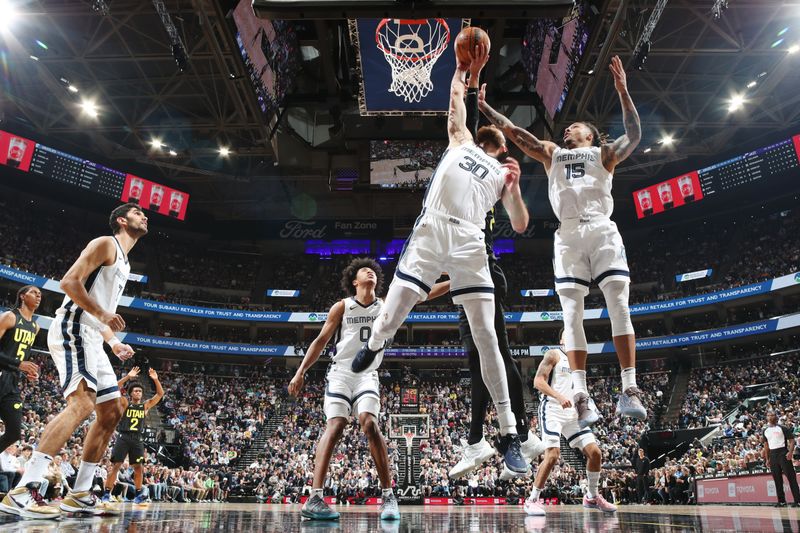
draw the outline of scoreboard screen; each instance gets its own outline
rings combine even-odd
[[[800,134],[793,137],[758,149],[710,166],[685,174],[633,192],[633,196],[638,219],[656,214],[726,192],[733,189],[800,168]]]
[[[124,202],[138,203],[143,209],[157,212],[184,221],[188,204],[189,194],[118,170],[112,169],[88,160],[47,146],[17,135],[0,130],[0,164],[66,184],[114,198]]]

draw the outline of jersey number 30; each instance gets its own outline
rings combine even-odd
[[[581,178],[585,176],[585,163],[581,162],[579,163],[569,164],[565,165],[566,177],[567,181],[568,180],[576,178]]]
[[[479,163],[469,156],[465,156],[458,166],[474,175],[477,178],[482,180],[485,179],[488,173],[488,168]]]

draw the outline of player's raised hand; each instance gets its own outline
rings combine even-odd
[[[152,368],[150,368],[148,374],[150,378],[154,381],[157,381],[158,379],[158,375],[156,371]]]
[[[30,361],[22,361],[19,366],[19,370],[31,381],[36,381],[39,376],[39,367],[34,363]]]
[[[133,356],[135,352],[131,346],[123,343],[120,343],[113,346],[112,351],[121,361],[125,361],[129,359]]]
[[[506,169],[505,180],[505,186],[510,189],[519,185],[519,181],[521,172],[518,162],[512,157],[507,157],[504,161],[502,167]]]
[[[139,374],[141,369],[137,366],[135,366],[128,372],[127,376],[131,379],[136,378]]]
[[[486,90],[487,84],[483,83],[480,88],[478,95],[478,102],[479,106],[480,106],[486,103],[485,97],[486,95]]]
[[[620,56],[614,56],[611,61],[609,67],[614,79],[614,84],[617,91],[619,93],[627,92],[627,79],[623,64],[619,57]]]
[[[484,44],[477,44],[470,53],[471,62],[469,66],[470,78],[475,77],[479,77],[482,70],[488,61],[489,57],[489,48]]]
[[[304,385],[304,374],[297,372],[291,381],[288,387],[288,391],[291,396],[296,397],[298,396]]]

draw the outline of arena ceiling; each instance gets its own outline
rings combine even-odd
[[[85,0],[35,1],[19,1],[20,20],[4,38],[6,45],[3,120],[97,153],[114,165],[151,165],[153,176],[185,185],[193,195],[193,206],[218,218],[279,218],[311,212],[323,216],[412,217],[418,209],[419,195],[378,192],[329,193],[328,170],[334,157],[358,156],[357,140],[386,134],[384,120],[358,116],[350,60],[342,55],[347,16],[384,16],[389,2],[337,2],[337,11],[305,7],[297,29],[301,45],[321,53],[309,54],[282,113],[266,118],[259,108],[237,47],[229,15],[234,1],[194,0]],[[781,0],[731,0],[719,20],[712,15],[713,0],[669,0],[652,34],[650,51],[643,70],[629,69],[629,86],[642,118],[644,137],[640,149],[617,174],[616,197],[627,200],[634,185],[654,182],[672,162],[718,154],[735,144],[749,144],[800,124],[800,55],[786,52],[791,43],[800,41],[800,2]],[[621,112],[606,65],[616,53],[632,68],[632,53],[657,1],[599,0],[591,39],[562,112],[549,127],[556,132],[576,119],[590,119],[613,135],[621,133]],[[484,11],[474,2],[416,2],[414,14],[432,16],[443,11],[470,15],[489,26],[492,39],[519,40],[519,3],[509,0]],[[510,83],[508,90],[490,96],[508,115],[527,102],[530,90]],[[296,2],[255,1],[260,16],[300,16]],[[345,134],[311,140],[303,129],[335,125],[341,115]],[[486,76],[492,86],[514,77],[514,72],[495,61],[487,65]],[[189,57],[183,72],[177,67],[172,45],[177,36]],[[100,115],[94,120],[82,113],[80,103],[85,97],[95,100]],[[177,33],[170,35],[155,6],[163,4]],[[746,98],[742,110],[728,112],[729,99],[738,93]],[[527,16],[552,16],[554,7],[535,6]],[[228,159],[219,157],[219,146],[230,146],[234,152]],[[772,47],[783,27],[790,28],[782,44]],[[431,128],[444,131],[442,119],[430,119]],[[354,120],[365,126],[358,135],[350,131]],[[676,139],[672,147],[658,143],[666,135]],[[161,150],[152,147],[154,137],[165,144]]]

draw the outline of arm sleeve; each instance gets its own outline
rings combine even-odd
[[[478,88],[468,88],[466,96],[466,126],[477,143],[477,133],[479,120],[478,97]]]

